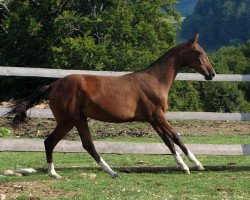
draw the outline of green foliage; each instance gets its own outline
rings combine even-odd
[[[216,49],[222,46],[233,45],[244,43],[250,38],[250,26],[249,15],[250,5],[249,0],[213,0],[215,1],[207,0],[199,0],[196,5],[193,14],[187,17],[183,22],[182,27],[181,36],[186,39],[192,36],[195,32],[199,32],[201,36],[202,44],[205,48],[209,50]]]
[[[181,111],[201,111],[202,109],[202,105],[199,98],[200,97],[198,92],[194,87],[194,83],[190,82],[176,81],[175,82],[170,92],[169,101],[169,109],[172,111],[180,110]]]
[[[84,0],[82,1],[78,0],[66,2],[62,0],[53,0],[33,1],[25,0],[21,1],[13,0],[7,4],[11,13],[9,17],[5,19],[3,24],[7,34],[1,36],[1,49],[3,53],[0,64],[4,65],[21,66],[32,66],[62,68],[81,69],[104,70],[137,70],[145,67],[158,58],[162,53],[175,44],[175,31],[178,25],[171,22],[179,20],[180,16],[172,6],[176,2],[160,0],[140,1],[135,0],[131,1],[113,0],[105,1],[101,0],[95,1]]]
[[[0,138],[3,137],[10,137],[11,135],[11,130],[9,130],[9,129],[4,127],[0,127]]]
[[[15,66],[43,66],[48,65],[47,60],[48,56],[50,55],[48,51],[49,44],[53,41],[53,29],[51,21],[53,15],[49,9],[52,5],[53,1],[46,0],[41,2],[39,1],[17,1],[13,0],[8,3],[8,7],[11,13],[5,19],[3,25],[5,29],[6,34],[0,36],[0,44],[3,58],[0,60],[0,64],[4,65]]]
[[[182,16],[187,16],[191,14],[192,13],[195,6],[198,0],[179,0],[177,4],[176,3],[175,8],[179,11]]]
[[[250,112],[250,104],[244,99],[244,95],[242,91],[240,91],[237,84],[235,83],[221,83],[216,82],[212,83],[206,84],[203,83],[201,89],[202,87],[202,94],[201,99],[203,103],[204,107],[204,111],[215,112]]]
[[[246,44],[242,45],[226,47],[221,48],[218,50],[210,54],[210,58],[214,65],[216,69],[217,73],[224,74],[250,74],[250,42],[249,40]],[[250,101],[250,83],[248,82],[242,82],[238,84],[238,90],[242,90],[248,102]]]
[[[250,65],[249,67],[250,61],[250,39],[246,44],[235,46],[223,47],[218,50],[211,53],[210,54],[210,58],[214,64],[216,68],[217,73],[243,74],[250,74]]]
[[[109,1],[107,6],[103,1],[97,2],[93,5],[88,6],[87,13],[81,10],[63,11],[55,20],[55,33],[59,42],[52,47],[53,57],[52,65],[55,67],[65,67],[69,68],[76,67],[82,69],[113,70],[137,70],[145,67],[158,58],[167,49],[174,44],[174,30],[177,28],[167,20],[174,18],[179,20],[179,15],[170,7],[173,3],[157,0],[159,1]]]

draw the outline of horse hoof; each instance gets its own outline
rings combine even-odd
[[[191,174],[191,173],[189,169],[185,169],[182,171],[186,174]]]
[[[61,176],[57,174],[49,174],[49,176],[55,179],[59,179],[57,180],[62,179],[62,176]]]
[[[206,169],[201,165],[197,166],[196,166],[199,171],[204,171]]]
[[[120,177],[118,173],[114,172],[116,173],[114,173],[110,176],[112,176],[112,178],[116,178]]]

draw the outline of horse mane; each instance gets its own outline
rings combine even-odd
[[[181,46],[187,43],[184,42],[182,43],[181,43],[171,48],[165,53],[156,60],[149,65],[145,68],[135,71],[136,72],[140,72],[150,68],[158,62],[167,56],[169,56],[173,53]]]

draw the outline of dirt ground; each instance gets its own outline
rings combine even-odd
[[[50,180],[47,181],[26,181],[14,183],[8,183],[2,184],[0,188],[0,192],[1,196],[0,195],[0,200],[5,199],[18,199],[16,198],[22,199],[35,200],[39,200],[41,196],[45,196],[56,199],[56,197],[61,196],[67,195],[68,196],[75,195],[75,192],[64,191],[59,189],[56,189],[48,186],[54,182]],[[24,194],[23,198],[20,197],[20,194]],[[40,183],[42,182],[43,184]]]
[[[226,135],[237,134],[243,135],[250,134],[250,122],[248,121],[239,122],[233,121],[204,121],[191,120],[187,121],[172,121],[170,122],[176,131],[184,135],[193,135],[222,134]],[[107,137],[127,136],[134,137],[157,137],[157,135],[150,125],[146,123],[140,123],[136,122],[130,123],[122,123],[118,124],[110,123],[99,122],[94,120],[89,120],[89,124],[91,131],[93,139],[103,139]],[[0,118],[0,127],[4,127],[10,129],[12,132],[12,137],[29,138],[44,138],[54,130],[56,124],[53,119],[28,119],[26,123],[22,124],[16,131],[11,128],[11,119],[4,118]],[[74,140],[79,140],[79,136],[74,128],[66,137],[65,139]]]

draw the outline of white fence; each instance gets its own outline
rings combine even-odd
[[[89,74],[93,75],[112,76],[117,76],[127,74],[132,72],[123,72],[103,71],[99,71],[77,70],[63,70],[59,69],[37,68],[30,68],[14,67],[10,67],[0,66],[0,76],[17,76],[38,77],[57,78],[61,78],[70,74]],[[250,75],[227,74],[226,74],[217,74],[213,80],[214,81],[236,81],[240,82],[243,81],[250,82]],[[205,81],[204,77],[201,75],[197,73],[178,73],[176,79],[174,80],[184,80],[189,81],[187,80],[196,81]]]
[[[206,112],[168,112],[165,114],[169,120],[211,120],[218,121],[222,120],[235,121],[250,121],[250,113],[224,113]],[[34,118],[54,118],[52,113],[50,109],[45,109],[33,108],[29,110],[28,109],[27,113],[29,117]],[[9,111],[7,108],[0,108],[0,116],[2,116]]]
[[[37,77],[60,78],[70,74],[87,74],[107,76],[117,76],[126,74],[131,72],[122,72],[100,71],[73,70],[46,69],[48,68],[30,68],[14,67],[10,67],[0,66],[0,76],[18,76]],[[243,121],[250,121],[250,113],[225,113],[191,112],[167,112],[166,116],[167,115],[169,119],[188,120],[194,120],[192,119],[201,120],[220,120]],[[217,74],[213,81],[243,81],[250,82],[250,75],[244,75],[232,74],[228,75],[222,74]],[[176,80],[205,81],[203,76],[197,73],[179,73],[176,78]],[[29,112],[31,117],[44,118],[49,118],[53,117],[49,109],[31,109]],[[6,109],[2,108],[0,110],[0,116],[6,113]]]

